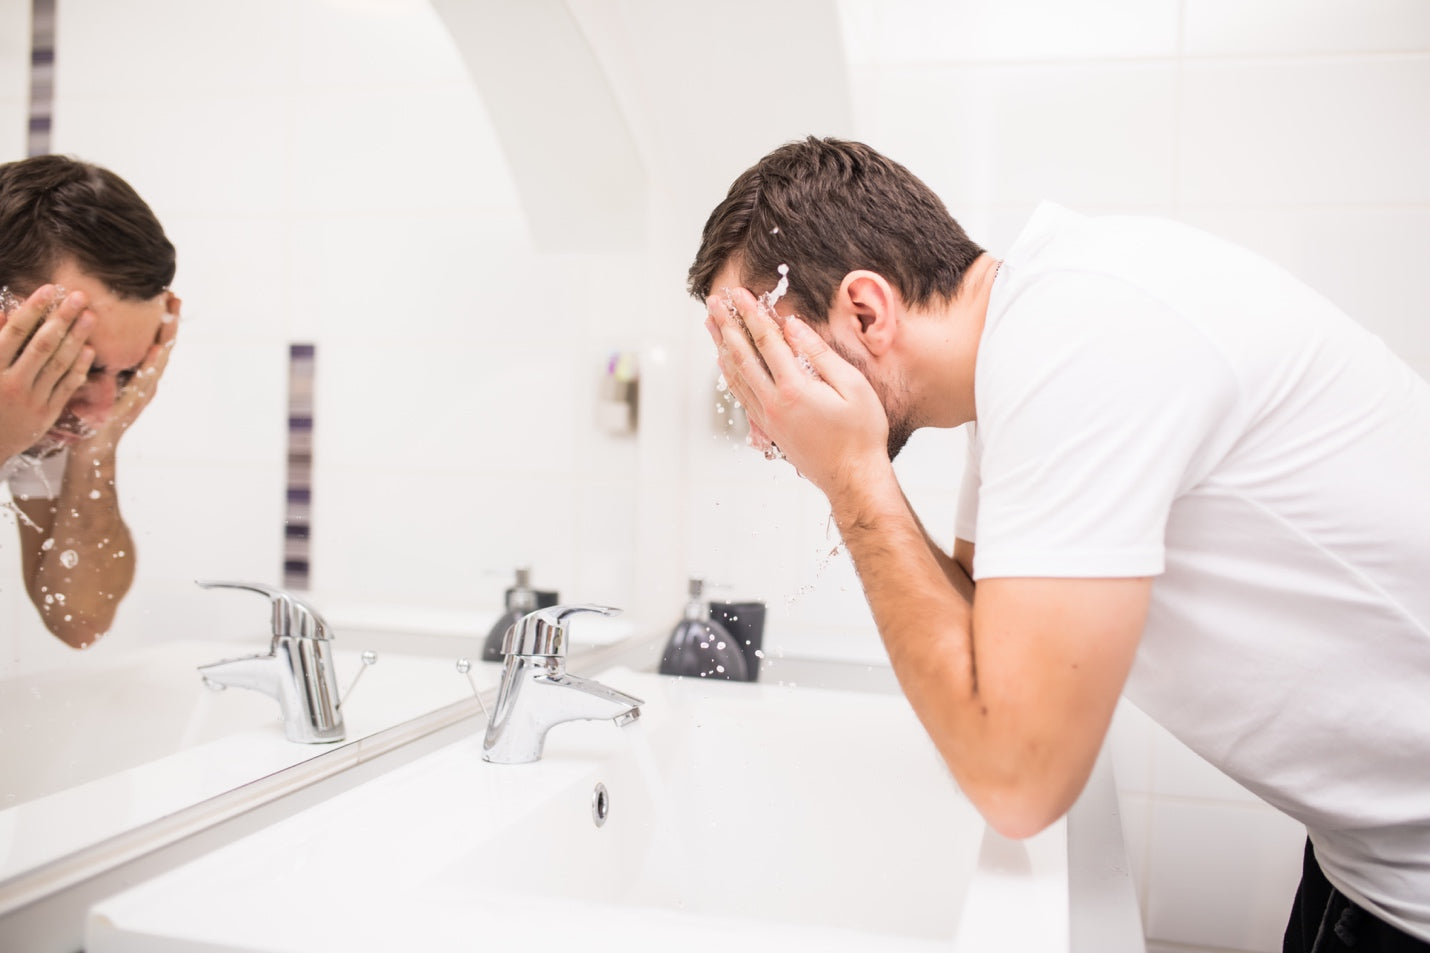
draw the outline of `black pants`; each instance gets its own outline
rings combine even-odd
[[[1415,938],[1378,919],[1349,900],[1328,882],[1315,859],[1311,843],[1308,838],[1305,849],[1302,876],[1283,941],[1283,953],[1426,953],[1430,953],[1430,943]]]

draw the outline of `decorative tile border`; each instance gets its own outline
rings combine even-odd
[[[32,0],[32,29],[30,83],[30,101],[27,140],[27,156],[45,155],[51,151],[51,134],[53,118],[56,8],[57,0]]]

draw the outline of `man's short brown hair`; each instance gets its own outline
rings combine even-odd
[[[810,137],[777,148],[740,176],[706,222],[698,254],[688,273],[688,290],[699,300],[710,295],[715,277],[729,261],[736,261],[742,285],[759,294],[775,286],[779,264],[789,265],[787,300],[804,319],[819,325],[827,320],[828,308],[844,277],[854,270],[871,270],[890,280],[908,305],[922,308],[937,299],[952,300],[968,267],[984,250],[970,240],[933,191],[907,169],[860,142]]]
[[[157,296],[172,282],[176,266],[176,252],[152,210],[126,181],[107,169],[66,156],[44,155],[0,165],[0,286],[25,295],[47,282],[55,269],[66,259],[73,259],[81,271],[99,280],[120,297],[145,300]]]

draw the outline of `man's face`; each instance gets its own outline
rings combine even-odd
[[[146,301],[119,297],[101,281],[85,273],[73,262],[67,260],[54,270],[49,281],[70,291],[83,291],[89,298],[88,310],[95,315],[95,322],[87,342],[94,351],[94,359],[86,382],[73,395],[54,426],[30,452],[45,455],[79,442],[89,436],[109,418],[124,388],[137,371],[155,342],[167,312],[170,293],[166,292]]]
[[[850,342],[843,341],[836,335],[828,322],[817,324],[807,322],[839,356],[862,374],[873,388],[884,409],[888,423],[887,454],[892,461],[902,449],[916,428],[909,410],[908,388],[895,380],[886,380],[880,375],[872,371],[867,362],[860,357]],[[712,293],[718,296],[727,288],[733,289],[741,286],[739,271],[733,262],[727,262],[712,282]],[[797,312],[785,299],[777,303],[775,310],[783,317],[797,316]],[[769,287],[774,287],[775,275],[770,275]]]

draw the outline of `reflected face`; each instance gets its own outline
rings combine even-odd
[[[54,426],[30,452],[46,455],[85,439],[108,420],[125,387],[137,372],[155,341],[168,310],[169,291],[145,300],[120,297],[101,281],[85,273],[73,261],[64,261],[50,277],[50,282],[71,291],[83,291],[88,297],[90,311],[96,319],[87,342],[94,351],[94,359],[86,382],[73,395]]]

